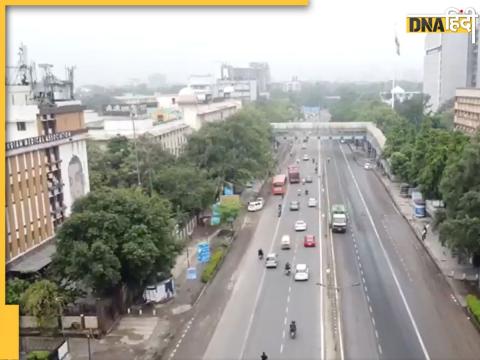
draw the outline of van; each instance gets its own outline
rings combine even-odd
[[[281,249],[290,249],[291,245],[290,235],[283,235],[281,239]]]

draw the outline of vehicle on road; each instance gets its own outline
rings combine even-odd
[[[287,179],[286,175],[284,174],[278,174],[280,175],[275,175],[272,180],[272,193],[275,195],[282,195],[286,193]]]
[[[367,170],[368,170],[372,169],[372,165],[368,162],[367,161],[364,165],[364,169]]]
[[[308,154],[304,154],[303,157],[303,161],[308,161],[309,159],[309,158]]]
[[[290,202],[289,209],[292,211],[298,211],[300,209],[300,205],[299,201],[294,200]]]
[[[344,144],[345,142],[346,141],[342,138],[340,141],[341,144]]]
[[[306,149],[306,144],[302,144],[301,149]]]
[[[281,239],[281,249],[290,249],[291,247],[291,240],[289,235],[283,235]]]
[[[317,206],[317,202],[315,198],[309,198],[308,203],[308,207],[315,207]]]
[[[305,235],[304,240],[304,247],[314,247],[316,246],[316,242],[315,237],[314,235]]]
[[[301,182],[300,181],[300,177],[299,166],[297,165],[292,165],[288,166],[288,179],[290,184],[297,183]]]
[[[289,332],[290,336],[291,339],[295,339],[297,331],[297,327],[295,321],[292,321],[290,324],[289,328],[290,328]]]
[[[253,212],[258,211],[262,209],[264,205],[264,199],[260,197],[250,202],[249,201],[247,208],[248,211]]]
[[[271,253],[267,255],[265,259],[265,264],[266,268],[277,268],[278,262],[278,258],[276,254],[275,253]]]
[[[294,280],[297,281],[307,281],[309,278],[309,269],[307,265],[305,264],[297,264],[295,270]]]
[[[332,230],[332,232],[346,232],[347,224],[346,209],[344,205],[342,204],[334,204],[331,209],[331,213],[330,226]]]
[[[312,183],[313,181],[312,177],[310,176],[306,176],[305,180],[307,184],[308,183]]]
[[[294,225],[295,231],[306,231],[307,229],[307,225],[305,221],[301,220],[297,220]]]
[[[260,247],[260,249],[258,249],[258,257],[261,261],[263,259],[264,253],[263,255],[263,251]]]

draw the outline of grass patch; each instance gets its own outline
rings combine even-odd
[[[468,295],[466,298],[468,309],[469,307],[470,312],[474,315],[476,320],[479,322],[480,322],[480,300],[474,295]]]
[[[221,246],[217,248],[216,248],[213,253],[210,260],[204,269],[201,276],[201,280],[203,283],[207,283],[214,275],[219,264],[225,255],[226,249],[225,247]]]
[[[48,351],[33,351],[27,354],[27,360],[46,360],[50,359],[50,352]]]

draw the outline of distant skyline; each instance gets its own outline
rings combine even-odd
[[[14,65],[17,61],[16,53],[21,43],[27,44],[29,61],[53,64],[55,73],[63,77],[65,66],[75,65],[76,86],[91,84],[106,85],[119,85],[128,83],[131,78],[147,82],[149,75],[157,73],[166,74],[167,83],[185,83],[190,74],[218,74],[221,62],[226,62],[238,67],[256,61],[269,62],[273,81],[285,81],[296,75],[300,80],[349,81],[383,81],[392,79],[396,62],[396,78],[417,81],[422,81],[424,35],[405,33],[405,16],[414,13],[442,13],[453,3],[442,0],[388,2],[381,0],[370,0],[359,2],[341,0],[325,2],[312,0],[310,6],[305,8],[173,8],[161,7],[137,8],[7,7],[7,64]],[[396,57],[394,44],[395,30],[400,41],[401,57]]]

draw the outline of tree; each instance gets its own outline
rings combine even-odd
[[[174,209],[180,209],[182,213],[189,214],[199,214],[204,209],[208,207],[213,201],[215,196],[216,188],[215,184],[208,178],[208,173],[206,170],[197,168],[194,165],[183,162],[169,166],[155,174],[153,181],[153,187],[157,193],[168,199],[172,204]]]
[[[6,295],[6,304],[20,304],[22,296],[27,289],[31,285],[28,281],[18,278],[16,278],[7,280]]]
[[[235,199],[229,199],[228,201],[224,200],[224,201],[220,203],[219,209],[221,218],[221,222],[224,223],[228,224],[233,227],[233,223],[239,214],[241,208],[241,204],[238,198],[233,198]]]
[[[25,292],[22,298],[22,304],[26,312],[36,318],[38,326],[42,329],[54,328],[57,326],[56,319],[62,312],[64,301],[57,285],[53,282],[49,280],[39,280],[39,281],[32,283]]]
[[[140,289],[158,273],[168,273],[173,265],[177,249],[173,234],[173,226],[171,209],[168,201],[155,195],[148,197],[139,190],[131,189],[104,189],[90,193],[75,202],[72,208],[72,213],[59,230],[57,236],[57,251],[54,256],[52,265],[56,276],[70,283],[84,283],[98,295],[108,294],[120,284],[125,284],[133,289]]]

